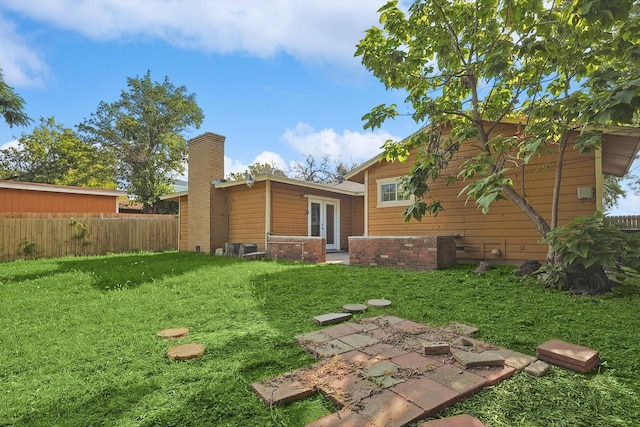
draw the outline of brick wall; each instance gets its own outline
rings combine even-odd
[[[189,186],[188,209],[189,213],[188,234],[188,250],[193,251],[212,252],[218,247],[223,247],[228,233],[226,213],[226,195],[224,191],[214,189],[211,184],[212,180],[224,178],[224,145],[225,137],[213,133],[207,132],[189,141],[189,171]]]
[[[439,236],[397,237],[393,236],[375,237],[361,237],[351,236],[349,240],[349,248],[350,264],[355,265],[380,266],[395,267],[418,270],[431,270],[447,268],[456,264],[456,247],[455,238],[451,236]]]
[[[281,236],[269,235],[267,238],[267,256],[271,258],[318,263],[326,262],[326,239],[318,237],[294,236]]]

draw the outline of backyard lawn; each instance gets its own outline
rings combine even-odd
[[[12,262],[0,265],[0,426],[302,426],[336,409],[319,394],[283,407],[266,408],[252,391],[249,384],[314,363],[296,342],[294,336],[318,329],[310,319],[315,315],[338,311],[344,303],[359,303],[372,298],[389,298],[394,304],[388,309],[371,309],[361,317],[387,313],[434,326],[456,321],[477,326],[481,340],[531,354],[540,343],[555,338],[599,350],[603,362],[599,372],[586,375],[558,368],[542,379],[521,373],[447,410],[444,414],[471,413],[489,426],[640,426],[640,282],[615,287],[614,294],[603,297],[577,297],[541,287],[535,280],[518,278],[511,267],[496,268],[480,276],[473,274],[473,266],[461,266],[446,271],[414,272],[393,269],[241,260],[194,253],[169,252]],[[170,346],[190,342],[202,343],[207,350],[203,358],[182,362],[170,361],[164,353]],[[183,326],[190,328],[191,336],[175,341],[162,341],[155,336],[159,330]]]

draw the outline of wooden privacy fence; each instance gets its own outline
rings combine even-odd
[[[97,255],[109,253],[121,253],[141,250],[156,251],[178,249],[178,218],[174,215],[101,214],[45,214],[0,214],[0,261],[4,262],[19,259],[60,257],[64,256]]]
[[[604,218],[608,223],[617,224],[624,230],[640,230],[640,216],[632,216],[608,216]]]

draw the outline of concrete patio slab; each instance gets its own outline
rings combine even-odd
[[[486,382],[488,386],[492,386],[510,377],[516,373],[519,370],[510,366],[506,366],[494,367],[480,367],[471,369],[470,372],[481,377],[485,378]]]
[[[401,427],[413,422],[417,421],[425,417],[423,410],[417,406],[407,401],[400,396],[388,390],[383,391],[369,398],[362,401],[363,408],[358,410],[358,413],[377,427]]]
[[[325,396],[341,407],[353,405],[357,405],[362,400],[380,392],[383,389],[375,383],[362,378],[355,372],[350,374],[331,377],[326,381],[320,383],[316,386]]]
[[[339,338],[359,332],[351,326],[354,324],[350,322],[342,324],[323,329],[322,332],[326,335],[332,338]]]
[[[432,416],[436,414],[460,400],[460,397],[458,393],[442,385],[427,378],[421,377],[410,379],[393,387],[390,390],[404,398],[406,400],[420,407],[424,412],[424,417]]]
[[[466,370],[450,365],[445,365],[423,374],[428,378],[458,393],[461,399],[479,391],[487,385],[488,385],[486,379],[480,376],[474,374]]]
[[[312,354],[314,354],[318,359],[322,359],[337,355],[348,352],[355,349],[351,346],[337,339],[335,339],[324,343],[317,347],[311,349]]]
[[[266,383],[255,383],[251,385],[252,389],[256,392],[265,405],[270,407],[305,398],[309,396],[315,392],[314,387],[301,382],[296,375],[287,374],[281,377],[278,377]]]
[[[347,344],[356,349],[361,349],[365,347],[373,345],[379,342],[379,340],[370,336],[364,334],[354,333],[356,334],[347,335],[339,338],[339,340]]]
[[[416,352],[412,352],[395,357],[389,360],[404,369],[412,370],[415,372],[421,374],[426,371],[432,370],[440,366],[443,366],[444,362],[442,358],[438,358],[433,356],[424,356]]]
[[[536,357],[514,351],[507,349],[499,349],[494,351],[504,358],[504,364],[512,367],[516,369],[521,370],[525,368],[529,365],[537,360]]]
[[[377,343],[379,344],[372,345],[364,349],[363,348],[363,352],[379,360],[383,360],[390,359],[397,356],[408,353],[408,351],[393,345],[384,343]]]
[[[295,339],[301,344],[307,341],[310,341],[316,343],[321,343],[329,341],[334,338],[320,331],[311,332],[306,334],[300,335],[295,336]]]
[[[306,427],[334,427],[338,426],[349,427],[375,427],[377,426],[366,419],[366,418],[349,408],[344,408],[339,411],[328,415],[306,425]]]
[[[435,420],[429,421],[421,424],[420,427],[487,427],[481,421],[474,417],[470,415],[466,414],[462,414],[451,417]]]

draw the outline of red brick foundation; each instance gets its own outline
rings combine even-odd
[[[274,259],[279,259],[317,263],[321,263],[326,262],[326,239],[318,237],[294,236],[281,236],[269,235],[267,238],[267,256]]]
[[[363,237],[351,236],[349,240],[349,256],[351,265],[383,266],[419,270],[433,270],[446,268],[456,264],[456,244],[454,236],[399,236]]]

